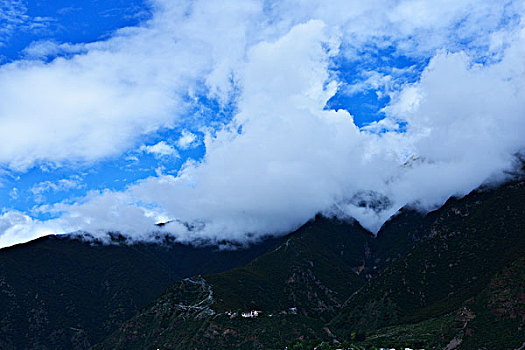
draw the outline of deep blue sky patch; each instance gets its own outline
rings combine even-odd
[[[20,2],[19,10],[25,10],[23,15],[27,16],[25,23],[19,23],[0,47],[0,55],[6,61],[11,61],[21,58],[23,49],[35,41],[51,40],[60,43],[87,43],[99,40],[109,36],[114,31],[127,26],[134,26],[151,17],[151,12],[145,1],[139,0],[79,0],[73,1],[69,0],[54,0],[50,1],[38,0],[29,0]]]

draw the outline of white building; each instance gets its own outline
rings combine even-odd
[[[262,311],[253,310],[249,312],[242,312],[241,316],[245,318],[251,318],[258,317]]]

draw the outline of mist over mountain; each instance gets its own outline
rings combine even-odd
[[[247,264],[222,273],[191,277],[175,283],[158,299],[122,325],[94,349],[188,349],[229,348],[244,349],[379,349],[520,349],[525,338],[524,287],[525,215],[525,182],[521,178],[497,188],[476,190],[461,199],[451,199],[440,209],[425,215],[406,208],[385,224],[376,237],[365,230],[356,222],[349,222],[318,216],[295,232],[276,248],[258,257]]]

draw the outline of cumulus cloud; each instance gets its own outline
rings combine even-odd
[[[223,102],[231,95],[237,74],[250,47],[264,40],[275,40],[287,32],[295,25],[317,18],[335,30],[339,30],[339,38],[346,48],[344,55],[351,56],[363,45],[372,44],[384,47],[395,45],[398,50],[423,55],[437,48],[457,46],[457,42],[473,40],[471,47],[476,48],[484,43],[489,33],[500,29],[503,16],[511,16],[523,8],[513,2],[506,4],[489,1],[447,1],[443,4],[412,0],[395,3],[384,1],[362,3],[343,1],[324,2],[310,1],[298,3],[294,1],[264,2],[253,0],[240,3],[233,1],[182,1],[176,3],[164,0],[155,0],[153,4],[155,12],[151,19],[134,28],[124,28],[105,41],[74,45],[45,42],[34,43],[26,51],[31,59],[14,62],[0,67],[0,100],[9,102],[0,106],[1,138],[6,141],[0,152],[0,162],[15,170],[24,170],[39,162],[89,162],[116,155],[135,146],[140,136],[158,129],[175,125],[183,115],[186,95],[203,87]],[[33,58],[65,52],[72,54],[71,58],[58,57],[50,63]]]
[[[296,27],[277,42],[257,46],[251,52],[243,76],[243,93],[240,98],[239,112],[232,125],[243,125],[241,134],[234,127],[206,140],[206,156],[204,162],[186,167],[176,179],[151,178],[131,188],[132,196],[160,204],[171,213],[187,220],[203,220],[209,224],[200,234],[242,237],[246,232],[285,231],[292,229],[323,209],[331,210],[334,205],[345,214],[356,218],[366,227],[375,232],[401,206],[411,204],[426,211],[441,205],[451,195],[464,195],[491,178],[503,176],[502,171],[512,168],[513,155],[525,146],[521,136],[525,131],[525,65],[520,60],[525,46],[523,29],[514,33],[513,43],[506,51],[501,61],[490,65],[475,64],[468,54],[440,52],[432,59],[417,83],[405,86],[384,112],[389,116],[383,124],[403,121],[409,123],[405,133],[395,131],[379,134],[358,130],[353,123],[351,115],[344,111],[326,111],[323,107],[334,92],[326,67],[331,51],[325,49],[328,38],[321,22],[312,21]],[[367,193],[375,193],[376,198],[388,197],[389,205],[379,211],[359,203],[361,198],[369,201]],[[164,202],[161,193],[170,193]],[[410,156],[413,160],[403,166]]]
[[[149,146],[143,145],[139,148],[139,151],[154,155],[156,157],[180,157],[178,153],[175,148],[171,145],[167,144],[165,141],[161,141],[157,143]]]
[[[197,135],[186,130],[183,130],[180,137],[177,141],[177,147],[183,150],[194,148],[199,144],[199,139],[198,141]]]
[[[293,229],[321,211],[355,218],[374,232],[404,204],[427,210],[437,207],[452,195],[463,195],[487,181],[502,178],[512,165],[513,155],[525,148],[525,61],[524,5],[520,2],[450,1],[435,3],[413,0],[396,2],[294,2],[197,2],[176,4],[159,0],[153,19],[140,27],[122,30],[109,40],[84,46],[85,53],[47,63],[31,60],[0,67],[0,97],[15,104],[0,105],[1,135],[8,145],[0,150],[0,162],[14,169],[24,169],[39,161],[91,161],[121,153],[136,143],[140,135],[178,122],[186,93],[202,89],[222,103],[234,99],[237,113],[222,129],[206,131],[204,142],[206,153],[201,161],[188,161],[175,176],[162,174],[139,181],[122,192],[109,191],[93,192],[79,202],[43,206],[38,210],[60,216],[52,221],[40,222],[16,212],[5,212],[0,220],[5,232],[1,237],[35,237],[51,227],[61,232],[80,230],[95,232],[117,230],[145,240],[158,220],[177,219],[161,228],[183,241],[251,240],[268,233],[282,233]],[[327,102],[341,86],[333,67],[334,57],[367,61],[358,54],[368,47],[390,47],[399,54],[430,58],[416,83],[392,83],[395,75],[369,73],[355,89],[376,88],[389,94],[393,100],[382,110],[386,118],[360,130],[353,122],[352,111],[325,109]],[[176,144],[182,149],[194,143],[191,134],[183,134]],[[144,150],[170,151],[175,149],[163,141]],[[14,131],[25,129],[26,138],[14,138]]]
[[[24,170],[42,161],[58,163],[89,162],[117,155],[135,146],[141,135],[163,128],[173,127],[178,122],[186,104],[184,99],[190,90],[196,90],[195,84],[205,78],[207,87],[217,93],[228,93],[231,83],[229,78],[233,64],[243,53],[244,32],[258,8],[257,2],[247,2],[243,7],[221,2],[200,3],[159,1],[156,16],[137,27],[121,29],[108,40],[88,44],[58,45],[48,42],[33,45],[26,51],[32,54],[32,58],[0,66],[0,100],[11,102],[0,105],[1,136],[6,146],[0,149],[0,162],[15,170]],[[41,61],[35,57],[69,50],[73,57],[69,58],[58,57],[51,62]],[[211,22],[217,27],[212,31],[208,30]],[[220,8],[221,16],[217,19],[215,15]]]

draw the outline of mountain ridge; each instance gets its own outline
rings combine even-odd
[[[455,324],[469,315],[468,301],[480,299],[491,280],[524,253],[525,181],[517,180],[494,189],[477,190],[461,199],[451,199],[441,208],[424,216],[407,209],[388,222],[374,239],[364,230],[351,238],[354,248],[343,252],[338,245],[360,229],[354,224],[319,217],[301,228],[277,249],[269,252],[244,266],[218,274],[202,276],[207,290],[213,291],[213,302],[206,306],[206,312],[177,307],[170,301],[178,300],[189,288],[183,280],[149,308],[145,309],[94,349],[155,348],[177,349],[190,348],[282,348],[286,345],[312,349],[315,344],[336,344],[353,342],[355,346],[392,346],[412,345],[444,349],[454,338],[458,342],[457,349],[469,349],[468,344],[487,341],[504,348],[495,338],[484,339],[486,326],[478,323],[476,332],[442,326],[449,320]],[[398,338],[385,338],[382,334],[394,327],[412,329],[414,333]],[[503,339],[517,344],[524,331],[519,325]],[[241,317],[240,312],[263,311],[256,317]],[[185,295],[188,303],[201,301]],[[405,300],[407,284],[410,298]],[[485,311],[487,305],[475,305]],[[435,336],[423,336],[422,330]],[[323,236],[327,231],[335,237]],[[339,257],[348,254],[345,262]],[[519,281],[516,288],[521,288],[523,281]],[[335,262],[331,266],[326,260]]]

